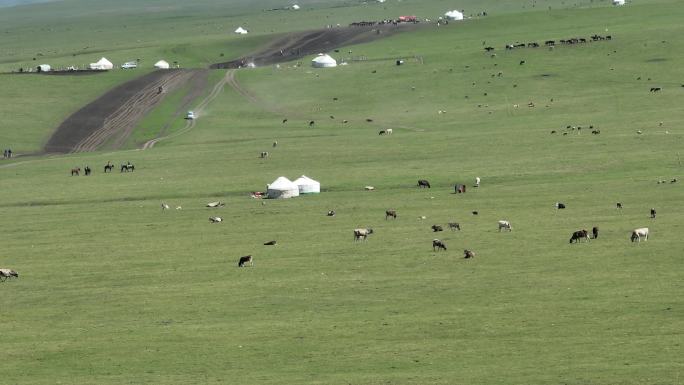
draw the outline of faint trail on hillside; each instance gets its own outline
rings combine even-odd
[[[232,71],[228,71],[224,77],[215,85],[209,95],[200,102],[193,110],[198,117],[201,117],[201,113],[207,106],[210,103],[222,92],[225,86],[229,81]],[[188,119],[185,126],[175,133],[168,135],[159,137],[148,141],[142,146],[141,150],[146,150],[152,148],[158,142],[184,134],[191,130],[196,126],[196,119]]]

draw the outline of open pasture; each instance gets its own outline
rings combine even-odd
[[[367,57],[327,71],[285,65],[234,72],[240,92],[229,86],[205,109],[194,128],[151,149],[21,158],[0,163],[2,230],[0,267],[18,270],[20,278],[0,283],[3,382],[10,384],[221,384],[679,384],[682,376],[682,233],[681,98],[681,11],[674,1],[647,1],[620,9],[602,7],[510,14],[407,34],[341,50],[339,54]],[[285,200],[257,200],[248,196],[282,174],[292,179],[304,174],[322,182],[322,194]],[[574,46],[504,51],[505,43],[591,35],[612,33],[613,40]],[[143,124],[134,141],[144,141],[181,102],[172,94]],[[600,238],[569,245],[572,231],[600,227]],[[650,227],[648,242],[630,243],[630,232],[637,227]],[[69,169],[88,165],[94,170],[92,176],[69,176]],[[353,241],[353,228],[374,229],[366,241]],[[237,268],[238,257],[253,254],[255,267]],[[128,160],[137,166],[133,173],[120,173],[117,167]],[[512,232],[498,232],[497,220],[510,220]],[[444,240],[448,250],[433,252],[432,239]],[[482,40],[496,47],[494,59],[483,50]],[[456,182],[468,185],[466,194],[453,194]],[[225,201],[224,208],[205,208],[207,201]],[[101,171],[108,160],[117,166],[110,175]],[[417,179],[429,179],[432,188],[417,188]],[[476,258],[463,259],[463,249],[475,250]],[[448,230],[448,222],[460,222],[461,231]],[[384,219],[388,209],[397,210],[397,219]],[[648,217],[651,206],[658,210],[657,220]],[[211,224],[208,217],[218,215],[224,222]],[[445,229],[435,234],[429,227],[436,223]],[[656,84],[664,89],[656,95],[648,90]],[[210,84],[227,73],[217,70]],[[425,1],[431,7],[445,7],[441,2]],[[398,57],[407,58],[404,66],[395,66]],[[602,131],[592,136],[589,124]],[[393,135],[377,134],[390,127]],[[481,187],[471,187],[479,175]]]

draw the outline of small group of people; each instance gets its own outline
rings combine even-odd
[[[4,149],[3,154],[3,159],[8,159],[12,157],[12,150],[10,149]]]

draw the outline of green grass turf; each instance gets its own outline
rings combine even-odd
[[[254,105],[228,88],[206,110],[193,130],[146,150],[21,159],[0,163],[3,221],[1,266],[18,269],[21,279],[0,284],[3,382],[10,384],[214,384],[679,384],[682,376],[682,228],[681,183],[656,184],[656,180],[681,177],[682,113],[678,107],[681,52],[679,10],[676,2],[652,2],[645,6],[557,11],[505,16],[392,38],[350,49],[371,59],[422,56],[424,65],[411,60],[398,68],[392,60],[359,62],[329,70],[271,67],[239,72],[236,78],[263,103]],[[323,194],[282,201],[256,201],[247,195],[282,175],[295,179],[302,173],[322,181]],[[605,34],[606,26],[615,40],[576,47],[502,52],[494,59],[482,53],[482,39],[498,48],[509,42]],[[600,239],[574,246],[567,243],[573,230],[600,226]],[[101,174],[106,161],[136,163],[135,173]],[[602,134],[560,134],[566,125],[597,126]],[[429,225],[460,221],[463,231],[432,234]],[[650,226],[651,240],[631,245],[630,230]],[[352,229],[372,226],[376,232],[365,242],[353,242]],[[482,187],[453,195],[453,182],[471,185],[476,175],[482,177]],[[86,164],[96,169],[92,177],[69,177],[69,168]],[[254,254],[255,268],[236,268],[238,256]],[[436,236],[448,243],[448,252],[433,253],[430,242]],[[497,233],[496,220],[511,220],[512,233]],[[414,186],[418,178],[429,178],[434,188],[421,190]],[[397,209],[399,219],[384,221],[384,209]],[[217,199],[227,207],[213,211],[202,206]],[[464,247],[478,253],[474,260],[461,259]],[[209,225],[210,215],[224,216],[223,224]],[[377,136],[381,128],[394,128],[393,136]],[[183,210],[160,211],[162,201]],[[658,208],[658,219],[648,219],[649,208]],[[654,85],[664,86],[660,95],[647,92]],[[567,210],[554,210],[555,201],[565,202]],[[279,241],[275,248],[261,245],[272,238]],[[270,159],[258,159],[259,151],[270,151]],[[324,215],[332,208],[339,213],[333,219]]]

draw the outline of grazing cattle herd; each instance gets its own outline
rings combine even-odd
[[[603,36],[595,34],[588,39],[575,37],[567,39],[562,39],[558,40],[558,44],[565,45],[570,45],[581,44],[589,42],[594,42],[608,40],[612,40],[612,35]],[[512,44],[506,44],[505,47],[506,50],[510,50],[522,48],[538,48],[542,45],[536,42],[523,43],[517,42]],[[556,40],[547,40],[544,42],[544,46],[551,48],[557,45]],[[492,47],[484,47],[485,51],[490,52],[495,49]]]

